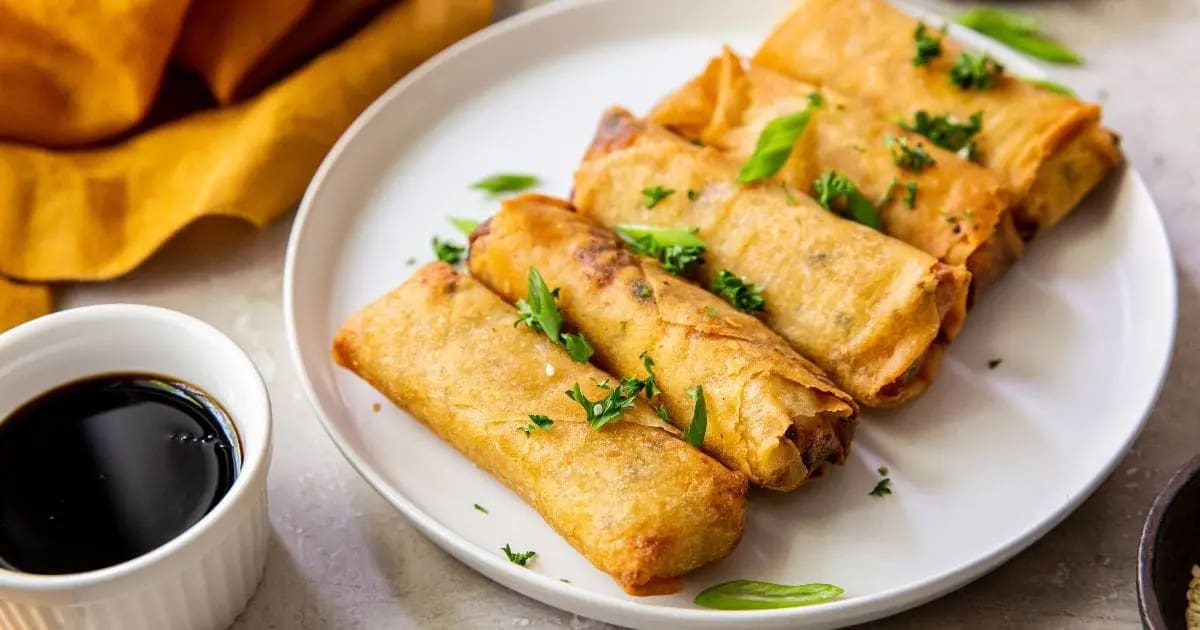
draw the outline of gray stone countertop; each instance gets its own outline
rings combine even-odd
[[[1135,585],[1136,548],[1145,512],[1169,474],[1200,448],[1200,203],[1200,0],[1030,0],[1006,5],[1044,18],[1047,29],[1083,53],[1089,63],[1081,69],[1047,68],[1053,76],[1104,105],[1107,124],[1121,133],[1126,154],[1146,179],[1166,221],[1179,275],[1179,325],[1175,352],[1164,390],[1145,430],[1126,459],[1090,499],[1054,531],[999,569],[943,599],[871,625],[880,628],[974,627],[979,628],[1130,628],[1138,625]],[[282,259],[292,219],[290,215],[259,233],[238,223],[211,220],[192,227],[134,274],[110,284],[72,287],[63,291],[62,306],[121,301],[155,304],[193,314],[220,327],[250,352],[269,385],[276,421],[274,458],[270,478],[270,514],[275,534],[265,581],[234,628],[308,630],[364,628],[604,628],[608,626],[542,605],[485,579],[429,543],[351,469],[327,438],[303,396],[286,347],[281,308]],[[940,1],[919,3],[949,15],[966,5]],[[500,1],[500,13],[506,15],[540,0]]]

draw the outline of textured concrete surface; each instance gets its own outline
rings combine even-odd
[[[871,626],[881,628],[975,627],[980,628],[1125,628],[1137,626],[1135,575],[1136,547],[1145,512],[1168,475],[1200,447],[1200,274],[1200,129],[1195,122],[1200,93],[1200,0],[1039,0],[1012,5],[1043,17],[1049,29],[1086,55],[1088,66],[1077,70],[1051,69],[1053,76],[1074,86],[1083,96],[1104,102],[1108,124],[1122,133],[1126,153],[1144,175],[1164,215],[1176,257],[1180,292],[1179,333],[1170,375],[1147,428],[1128,457],[1090,500],[1049,535],[1000,569],[945,598]],[[141,270],[117,283],[64,290],[64,306],[119,301],[150,303],[189,312],[222,328],[251,353],[269,383],[278,427],[269,495],[275,543],[263,585],[234,628],[308,630],[363,628],[603,628],[607,626],[546,607],[492,583],[449,557],[421,536],[352,471],[326,437],[301,394],[286,348],[280,304],[282,259],[291,217],[260,233],[230,222],[205,223],[187,232]],[[948,2],[922,2],[934,9],[952,13],[965,5]],[[540,2],[534,0],[500,2],[505,13]]]

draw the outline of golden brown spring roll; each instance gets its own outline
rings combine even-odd
[[[577,382],[592,401],[608,393],[594,384],[609,376],[589,364],[577,364],[543,335],[513,325],[518,312],[474,280],[437,261],[419,270],[411,279],[346,320],[332,344],[334,361],[354,372],[520,496],[587,559],[632,594],[660,594],[680,589],[682,574],[729,554],[740,539],[744,522],[747,480],[683,441],[641,401],[599,430],[589,427],[581,407],[563,394]],[[520,431],[530,423],[529,414],[547,415],[554,421],[549,430]]]
[[[1115,135],[1100,126],[1100,107],[1039,89],[1006,72],[988,88],[964,90],[951,83],[948,73],[964,48],[944,37],[940,56],[923,66],[914,66],[916,19],[881,0],[800,0],[764,43],[752,62],[865,101],[887,116],[901,115],[911,121],[915,112],[922,109],[933,115],[948,114],[964,122],[975,112],[982,112],[982,129],[976,137],[979,162],[1003,177],[1015,196],[1014,217],[1018,229],[1026,239],[1062,220],[1120,159]]]
[[[781,186],[739,186],[734,183],[739,166],[714,149],[695,146],[658,125],[637,120],[623,108],[607,111],[574,180],[574,204],[579,212],[609,227],[627,222],[696,229],[709,248],[700,274],[706,284],[725,269],[764,289],[766,323],[833,377],[836,383],[862,403],[873,406],[895,406],[923,392],[932,381],[945,348],[962,326],[969,274],[964,268],[945,264],[919,250],[872,229],[841,218],[802,195],[791,206]],[[642,190],[656,186],[677,191],[648,209]]]
[[[837,389],[821,370],[799,354],[755,317],[739,312],[711,293],[665,272],[654,259],[634,257],[611,232],[574,213],[567,202],[539,195],[524,195],[505,202],[500,211],[472,234],[469,262],[472,275],[510,302],[527,298],[527,270],[537,268],[549,286],[560,289],[558,302],[567,324],[584,334],[596,351],[592,361],[614,374],[646,378],[642,354],[651,357],[661,403],[676,427],[688,429],[695,404],[685,390],[702,384],[707,406],[707,426],[702,447],[729,468],[743,472],[757,485],[776,490],[792,490],[823,470],[825,462],[843,462],[855,429],[857,409],[848,395]]]
[[[696,138],[742,163],[752,155],[763,128],[773,119],[805,109],[808,95],[820,91],[826,104],[813,116],[777,177],[788,187],[812,195],[812,182],[824,173],[834,170],[845,174],[872,200],[877,202],[885,231],[951,265],[965,265],[972,274],[972,286],[976,291],[997,280],[1020,255],[1023,244],[1014,227],[1009,209],[1010,196],[998,175],[901,128],[898,124],[847,98],[761,67],[744,67],[741,59],[727,48],[710,62],[704,72],[659,104],[648,118],[688,138]],[[934,163],[918,171],[898,167],[887,138],[905,139],[910,147],[923,147]],[[910,199],[906,191],[909,185],[916,186]]]

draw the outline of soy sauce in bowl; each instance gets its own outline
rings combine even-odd
[[[73,382],[38,396],[0,422],[0,568],[35,574],[67,574],[105,568],[134,558],[161,546],[194,525],[218,504],[234,483],[241,462],[240,445],[232,421],[218,403],[198,388],[168,377],[133,373],[104,375]]]

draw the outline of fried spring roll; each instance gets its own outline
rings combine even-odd
[[[846,174],[872,201],[877,200],[885,231],[951,265],[965,265],[972,274],[972,287],[976,292],[998,279],[1021,254],[1023,244],[1014,227],[1009,207],[1011,198],[999,175],[939,147],[851,100],[762,67],[744,67],[741,59],[727,48],[710,62],[704,72],[659,104],[648,118],[688,138],[696,138],[742,163],[749,158],[764,127],[775,118],[805,109],[809,93],[820,92],[826,104],[812,118],[778,175],[785,186],[812,195],[812,181],[832,170]],[[901,139],[926,151],[933,163],[917,170],[898,167],[889,138]]]
[[[964,90],[951,83],[948,73],[964,49],[949,38],[943,38],[941,55],[924,66],[914,66],[916,19],[881,0],[800,0],[764,43],[752,62],[866,101],[886,116],[899,115],[911,120],[918,109],[933,115],[949,114],[964,122],[975,112],[982,112],[982,129],[976,137],[980,163],[1002,176],[1015,196],[1014,217],[1018,230],[1027,238],[1063,219],[1121,158],[1115,135],[1101,127],[1099,106],[1042,90],[1007,72],[998,77],[989,88]]]
[[[822,372],[755,317],[739,312],[711,293],[665,272],[654,259],[636,257],[624,248],[614,234],[575,214],[565,201],[537,195],[524,195],[505,202],[499,213],[477,229],[471,238],[470,265],[472,275],[510,302],[526,298],[528,269],[537,268],[549,286],[559,288],[558,302],[568,324],[585,335],[596,351],[593,361],[613,374],[647,377],[642,353],[651,358],[660,400],[674,425],[687,430],[695,404],[685,390],[702,384],[707,406],[707,426],[702,447],[729,468],[743,472],[757,485],[776,490],[792,490],[823,470],[825,462],[843,462],[854,433],[857,409],[849,396],[835,387]]]
[[[682,574],[727,555],[739,541],[744,527],[746,480],[683,441],[641,401],[599,430],[589,427],[581,407],[563,394],[577,382],[593,401],[608,393],[594,385],[609,376],[589,364],[574,364],[562,349],[525,327],[513,327],[518,312],[478,283],[443,263],[429,264],[400,286],[350,318],[338,332],[333,344],[334,361],[354,372],[520,496],[593,565],[611,575],[630,594],[660,594],[680,589]],[[535,429],[528,435],[519,428],[529,424],[529,414],[544,414],[555,421],[549,430]]]
[[[696,230],[708,248],[701,275],[706,285],[723,269],[763,288],[765,322],[821,368],[858,401],[871,406],[895,406],[923,392],[932,381],[945,348],[962,326],[969,274],[964,268],[944,264],[923,252],[869,228],[839,217],[802,195],[791,204],[779,186],[739,186],[734,183],[739,166],[712,148],[695,146],[658,125],[637,120],[625,110],[616,107],[606,113],[574,180],[574,205],[580,213],[610,227],[621,223],[644,223]],[[642,190],[657,186],[676,191],[648,209]]]

